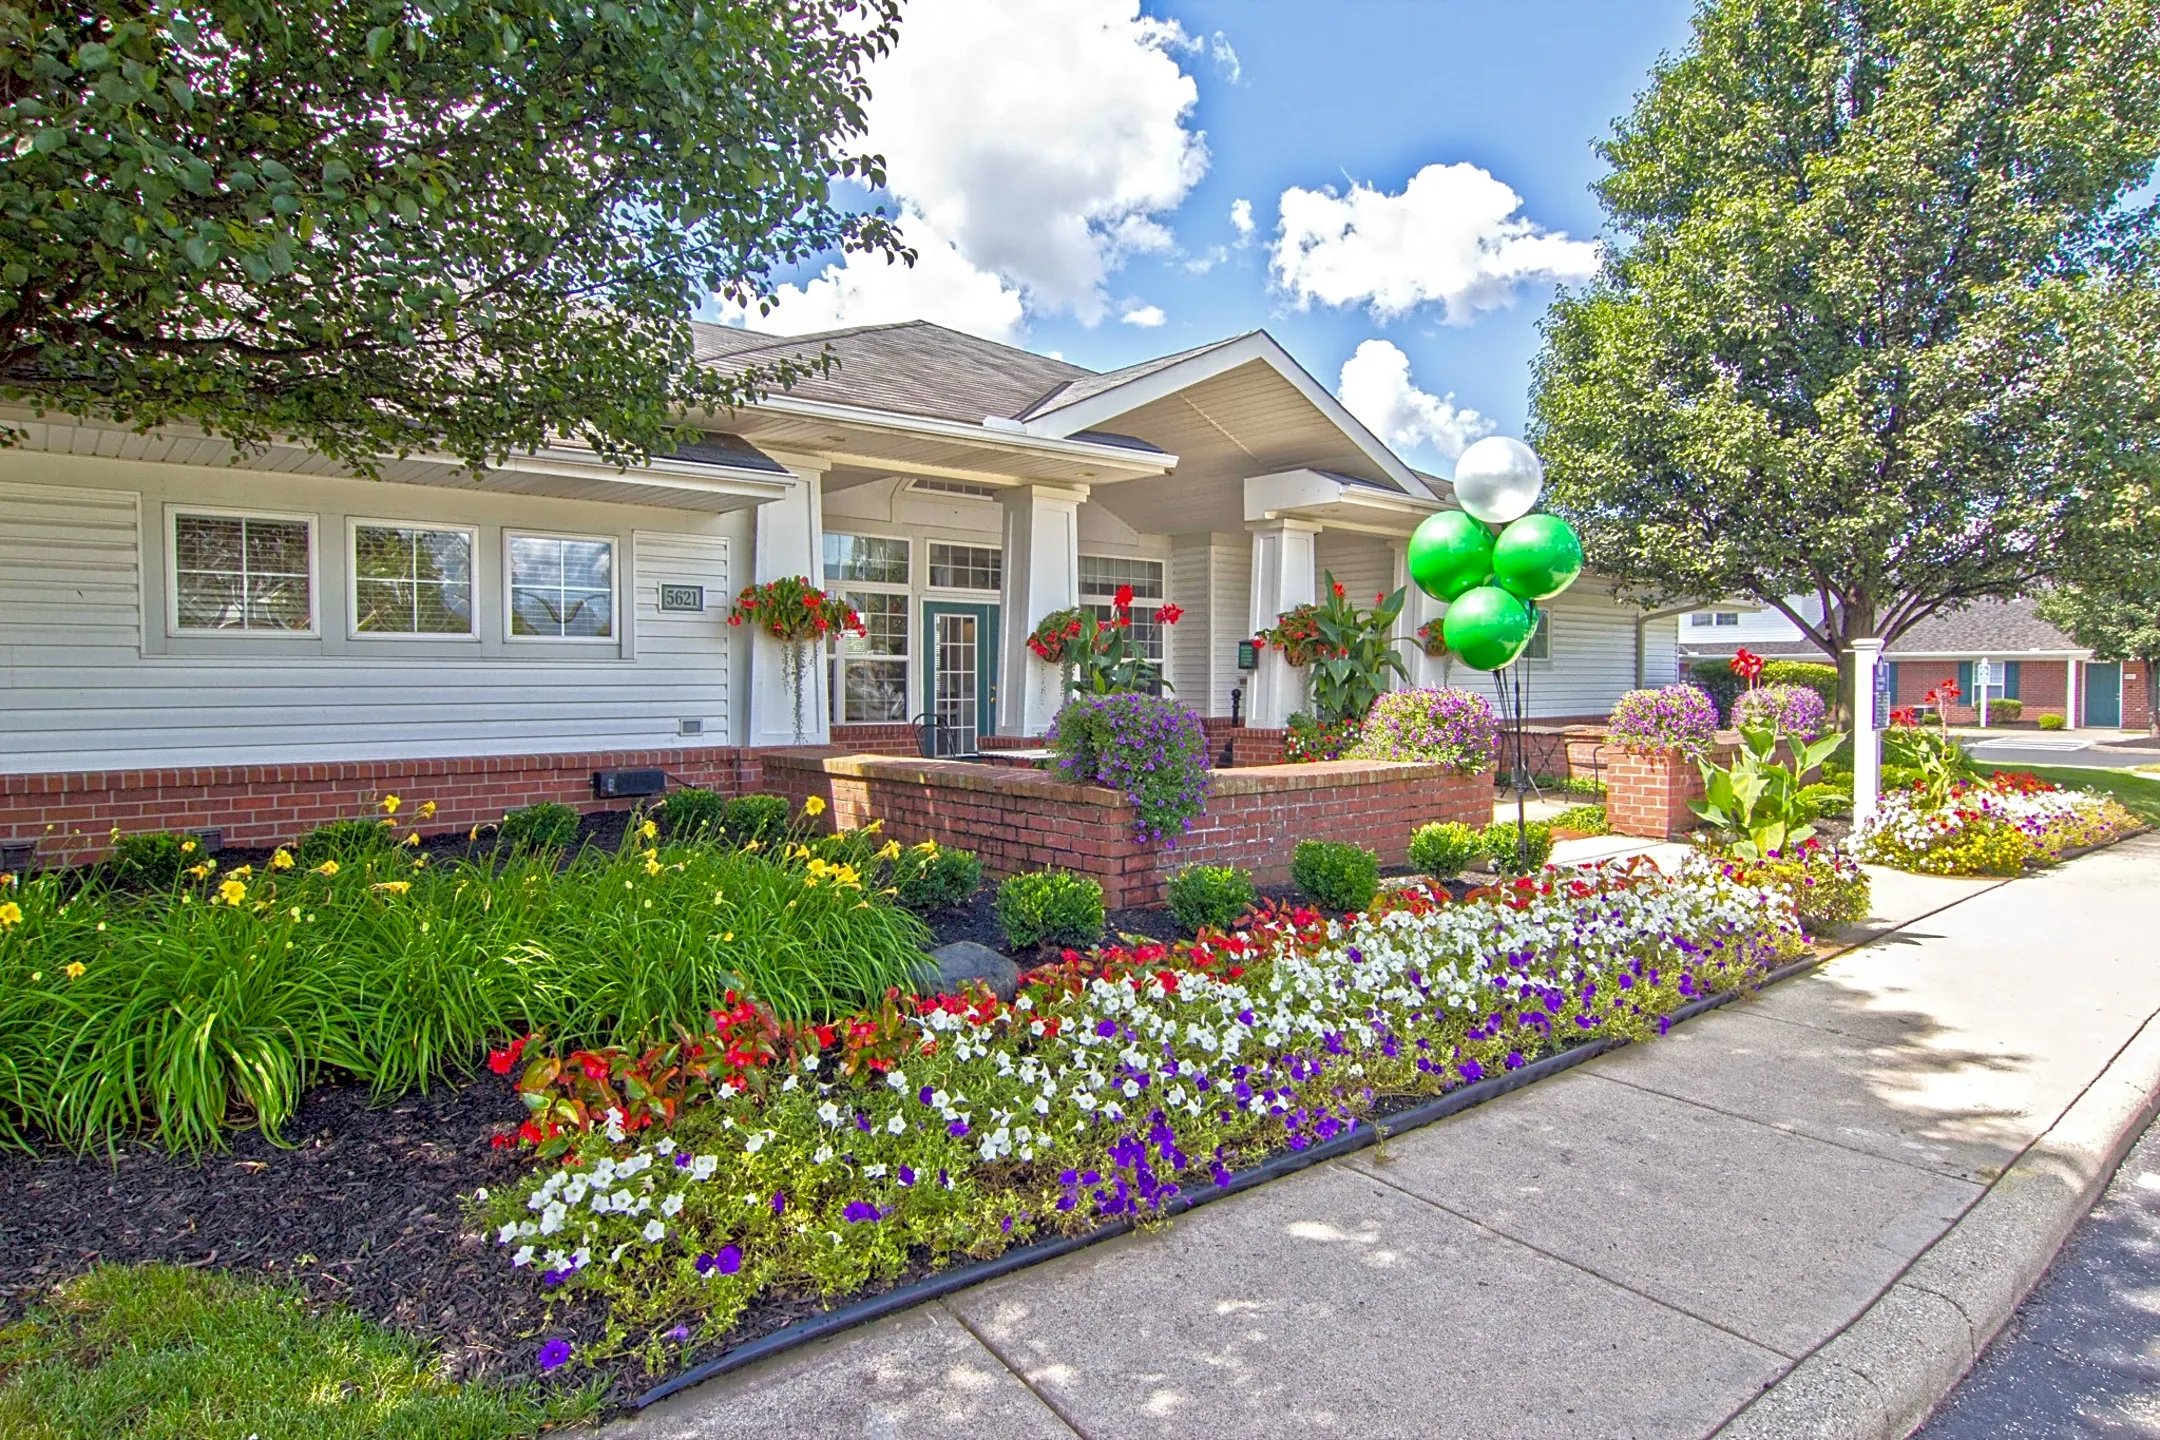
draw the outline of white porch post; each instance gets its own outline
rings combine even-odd
[[[791,649],[746,622],[742,629],[751,636],[751,676],[746,743],[751,746],[823,744],[829,741],[828,664],[824,646],[808,646],[801,681],[801,733],[798,741],[796,703],[790,678]],[[759,584],[790,576],[804,576],[822,588],[822,472],[795,471],[799,483],[783,497],[760,506],[755,512],[752,579]]]
[[[1040,663],[1025,646],[1028,635],[1047,614],[1078,604],[1077,508],[1089,495],[1086,486],[1030,485],[999,491],[1004,510],[999,657],[996,708],[998,733],[1009,735],[1042,736],[1061,704],[1059,668]]]
[[[1411,677],[1409,684],[1420,687],[1436,687],[1445,684],[1443,661],[1425,655],[1417,631],[1429,621],[1436,621],[1444,615],[1445,604],[1422,591],[1409,577],[1407,570],[1407,541],[1392,544],[1394,565],[1392,585],[1406,589],[1405,604],[1397,623],[1397,644]]]
[[[1281,613],[1316,599],[1316,537],[1321,528],[1317,523],[1286,519],[1267,522],[1253,529],[1250,620],[1253,634],[1275,625]],[[1250,679],[1247,724],[1255,728],[1281,728],[1304,701],[1304,678],[1271,646],[1260,651],[1258,668]]]
[[[1854,818],[1857,823],[1872,817],[1877,808],[1880,791],[1880,750],[1875,699],[1876,676],[1884,645],[1880,638],[1857,638],[1851,642],[1852,667],[1854,690]]]

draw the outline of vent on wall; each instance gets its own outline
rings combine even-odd
[[[593,793],[598,798],[617,798],[659,795],[665,791],[666,773],[657,769],[628,770],[596,771],[592,777]]]
[[[701,736],[704,732],[704,721],[700,718],[681,718],[678,723],[680,736]]]
[[[986,485],[930,478],[923,478],[915,481],[911,487],[915,492],[983,499],[996,499],[998,494],[997,487]]]
[[[38,842],[35,838],[28,840],[13,840],[0,842],[0,873],[15,874],[26,873],[33,863]]]

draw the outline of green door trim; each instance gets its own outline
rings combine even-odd
[[[937,639],[937,618],[943,615],[967,615],[977,619],[977,736],[995,735],[996,698],[999,655],[1000,611],[999,604],[938,601],[922,602],[922,629],[925,659],[923,667],[923,711],[934,716],[936,711]]]

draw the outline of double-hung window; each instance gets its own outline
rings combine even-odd
[[[355,521],[352,527],[353,625],[354,634],[469,637],[475,634],[474,579],[474,533],[470,529]]]
[[[607,639],[615,636],[615,545],[610,539],[513,534],[507,536],[510,634],[515,638]]]
[[[1079,559],[1079,596],[1084,611],[1107,624],[1115,619],[1115,598],[1121,588],[1130,585],[1132,594],[1130,638],[1150,661],[1160,666],[1164,658],[1164,631],[1159,614],[1166,597],[1164,563],[1156,560],[1082,555]]]
[[[828,533],[824,538],[824,578],[827,588],[844,597],[861,615],[866,631],[864,636],[840,635],[832,651],[832,690],[839,719],[844,723],[887,723],[907,720],[910,640],[911,572],[910,541],[900,538]]]
[[[302,634],[314,631],[313,521],[306,518],[182,510],[171,516],[172,625],[178,632],[249,632]]]

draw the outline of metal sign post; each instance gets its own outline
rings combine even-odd
[[[1986,729],[1989,723],[1989,688],[1994,679],[1993,667],[1990,660],[1983,658],[1975,663],[1973,671],[1975,688],[1977,692],[1977,704],[1978,722],[1981,728]]]
[[[1877,809],[1880,791],[1880,732],[1888,727],[1891,704],[1888,669],[1881,664],[1882,641],[1877,638],[1854,639],[1850,650],[1855,698],[1853,779],[1855,823],[1870,819]]]

